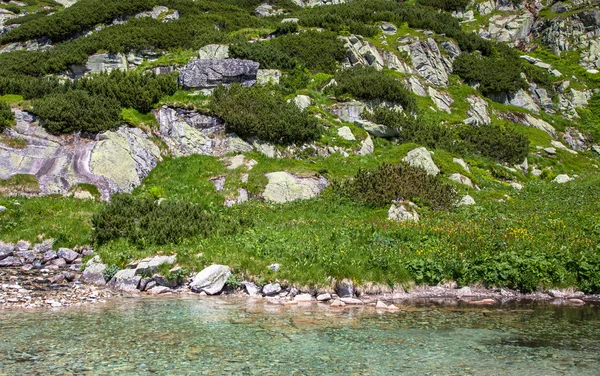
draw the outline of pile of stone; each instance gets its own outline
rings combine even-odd
[[[0,242],[0,267],[20,267],[26,271],[34,269],[39,269],[54,270],[65,269],[75,271],[80,271],[82,266],[82,258],[93,253],[90,248],[76,249],[60,248],[56,250],[53,249],[54,240],[50,239],[32,246],[30,242],[24,241],[19,241],[16,245]]]

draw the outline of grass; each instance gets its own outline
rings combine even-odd
[[[121,112],[122,117],[125,122],[134,126],[139,127],[145,127],[154,128],[158,127],[158,123],[157,123],[156,119],[152,113],[144,114],[140,113],[138,110],[131,108],[124,108]]]
[[[0,194],[35,194],[39,193],[39,183],[37,178],[35,175],[17,174],[7,178],[9,179],[0,180]]]

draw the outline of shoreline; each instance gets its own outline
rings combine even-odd
[[[210,299],[211,297],[248,299],[268,305],[309,307],[315,305],[322,307],[326,306],[332,309],[357,308],[374,308],[378,311],[397,311],[416,304],[440,306],[483,306],[492,308],[520,302],[579,307],[589,305],[600,306],[600,297],[596,295],[587,295],[574,289],[555,289],[544,292],[521,293],[507,289],[490,289],[479,286],[471,286],[459,288],[455,286],[415,286],[408,291],[385,293],[363,293],[351,296],[341,297],[331,291],[317,295],[315,291],[304,291],[293,288],[284,289],[279,293],[272,296],[264,296],[260,294],[248,294],[242,287],[234,289],[226,287],[221,293],[213,295],[192,292],[187,283],[175,289],[164,288],[150,292],[146,291],[120,291],[109,288],[107,285],[99,286],[83,282],[77,276],[71,282],[48,271],[24,271],[19,268],[1,268],[0,273],[0,310],[20,310],[29,311],[48,308],[55,309],[103,304],[116,299],[130,298],[186,296]]]

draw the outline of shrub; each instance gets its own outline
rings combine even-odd
[[[297,23],[293,22],[287,22],[280,24],[277,28],[275,32],[276,35],[282,35],[287,34],[294,33],[298,31],[298,27]]]
[[[7,127],[13,123],[14,119],[14,117],[12,113],[9,105],[5,102],[0,100],[0,132],[1,132]]]
[[[371,206],[385,206],[391,204],[395,200],[410,200],[437,209],[449,209],[456,203],[456,193],[450,185],[444,182],[437,176],[428,175],[423,169],[411,166],[404,162],[400,162],[396,164],[385,164],[373,169],[361,169],[352,180],[340,184],[337,188],[341,189],[342,193],[356,200]]]
[[[416,100],[413,94],[397,79],[371,67],[364,68],[359,68],[348,69],[338,72],[334,77],[337,84],[331,87],[336,96],[340,96],[346,94],[350,94],[358,98],[369,100],[383,100],[399,104],[406,110],[412,112],[417,110]]]
[[[103,277],[106,282],[110,281],[120,270],[119,266],[115,265],[110,265],[106,267],[106,268],[103,272]]]
[[[529,150],[529,141],[526,136],[518,133],[509,127],[501,125],[491,124],[478,127],[476,126],[466,125],[459,128],[459,135],[470,152],[492,158],[499,161],[513,164],[520,163],[526,158]]]
[[[483,57],[472,54],[465,54],[463,53],[455,59],[453,67],[455,73],[468,83],[479,84],[478,90],[486,96],[508,92],[513,92],[527,87],[527,82],[520,76],[520,62],[515,62],[515,60],[507,57]]]
[[[250,43],[244,39],[231,44],[230,52],[233,57],[252,60],[259,62],[263,68],[292,70],[298,64],[312,71],[334,72],[337,67],[337,61],[343,59],[346,55],[342,42],[338,40],[336,34],[329,32],[308,31],[297,34],[288,34],[266,41]]]
[[[299,110],[297,106],[284,100],[280,93],[273,91],[268,88],[259,86],[245,87],[239,84],[235,84],[230,87],[219,86],[215,89],[211,104],[216,115],[223,119],[227,126],[227,130],[245,138],[256,137],[262,140],[279,143],[299,143],[312,141],[319,137],[321,133],[315,118],[307,112]]]
[[[242,228],[243,222],[229,219],[208,212],[198,205],[188,202],[164,201],[160,203],[151,198],[137,198],[128,194],[119,194],[113,196],[110,203],[105,206],[99,213],[95,214],[92,220],[93,227],[95,228],[94,239],[97,245],[103,245],[115,240],[124,239],[130,244],[140,247],[151,245],[177,244],[187,238],[196,237],[206,237],[217,233],[222,234],[231,234]]]
[[[116,128],[120,125],[121,119],[121,109],[118,101],[114,99],[98,95],[90,95],[86,91],[76,90],[72,90],[62,94],[52,94],[38,100],[34,101],[32,112],[37,115],[42,119],[41,125],[52,134],[62,134],[71,133],[79,131],[92,133],[96,133]]]

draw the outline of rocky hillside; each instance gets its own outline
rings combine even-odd
[[[584,213],[594,213],[597,192],[587,189],[597,183],[600,135],[600,2],[422,0],[401,2],[382,0],[326,1],[246,1],[138,0],[129,2],[84,0],[0,2],[0,106],[0,194],[0,239],[7,241],[54,237],[69,247],[94,244],[106,263],[121,267],[134,259],[167,251],[178,254],[177,262],[193,270],[211,262],[228,263],[237,271],[273,280],[283,278],[315,284],[337,277],[393,283],[409,280],[422,283],[458,280],[529,290],[550,285],[575,285],[593,292],[600,286],[581,270],[598,240],[597,224],[591,215],[575,213],[560,200],[573,201],[574,190],[590,205]],[[74,200],[86,199],[78,226],[64,209],[56,225],[43,219],[34,224],[22,217],[52,205],[45,196],[70,208]],[[182,202],[200,206],[209,216],[198,215],[202,225],[185,227],[181,236],[176,234],[193,208],[178,209]],[[145,199],[168,206],[140,222],[149,209],[123,211],[122,206],[146,208]],[[263,268],[274,261],[286,265],[278,275]],[[122,196],[135,201],[86,202]],[[469,242],[472,231],[485,232],[480,242]],[[482,265],[510,270],[493,276]],[[571,223],[572,234],[556,227],[556,222]],[[519,275],[523,262],[536,270]],[[325,246],[308,233],[325,235]],[[225,245],[233,249],[230,254],[214,250]],[[459,223],[459,233],[444,232]],[[307,246],[285,246],[300,240]],[[407,249],[401,257],[390,250]],[[336,227],[339,239],[328,233]],[[286,224],[297,230],[280,229]]]

